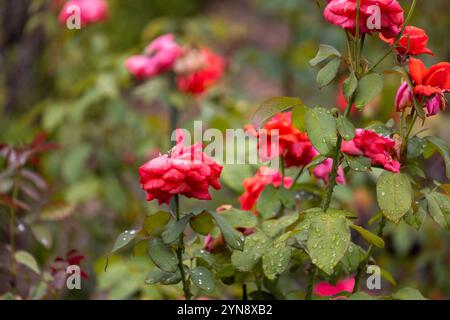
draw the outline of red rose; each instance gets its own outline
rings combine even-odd
[[[190,198],[195,198],[201,200],[210,200],[211,196],[208,189],[211,186],[216,189],[220,189],[220,185],[219,178],[223,167],[202,152],[202,144],[200,143],[187,147],[183,146],[185,137],[182,131],[177,128],[177,141],[176,145],[168,154],[162,155],[146,163],[139,168],[140,180],[142,187],[147,192],[147,202],[157,198],[159,204],[164,203],[169,204],[171,198],[176,194],[180,194]]]
[[[220,56],[215,54],[206,48],[201,48],[200,53],[203,59],[203,67],[200,69],[188,74],[183,74],[179,75],[177,79],[179,91],[190,93],[194,95],[202,94],[209,88],[219,81],[223,75],[225,68],[225,63],[224,59]]]
[[[428,37],[424,30],[420,28],[412,26],[407,26],[405,29],[403,34],[396,46],[395,51],[400,55],[412,55],[414,56],[422,54],[434,54],[431,50],[426,47],[428,42]],[[379,38],[392,46],[394,44],[396,37],[386,38],[380,33]]]
[[[419,100],[427,99],[425,102],[428,116],[436,114],[440,108],[440,110],[445,110],[447,104],[443,93],[450,91],[450,63],[446,62],[441,62],[427,69],[423,62],[421,60],[414,58],[410,58],[409,65],[409,73],[413,82],[414,89],[413,91],[416,96],[418,96]]]
[[[73,15],[73,11],[68,9],[74,6],[78,7],[80,12],[80,21],[82,26],[97,22],[104,21],[108,18],[108,6],[106,0],[70,0],[65,3],[59,14],[58,20],[61,24],[65,24],[68,18]]]
[[[356,129],[354,139],[350,141],[343,141],[341,151],[354,156],[363,156],[369,158],[374,166],[380,166],[389,171],[395,172],[399,172],[400,168],[400,164],[397,160],[399,155],[398,154],[399,147],[396,141],[394,140],[379,134],[371,130],[360,129]]]
[[[266,145],[261,145],[261,138],[258,144],[259,151],[259,155],[262,161],[267,161],[281,155],[284,157],[286,167],[299,166],[305,166],[318,154],[312,145],[306,133],[303,133],[292,125],[292,112],[286,112],[284,113],[279,113],[264,125],[266,137]],[[250,125],[245,127],[247,132],[257,137],[260,137],[259,133]],[[278,138],[278,146],[272,144],[276,143],[271,141],[276,135]]]
[[[361,0],[360,5],[360,24],[359,29],[361,33],[366,33],[381,32],[385,37],[389,38],[396,37],[399,33],[404,23],[403,10],[399,3],[395,0]],[[357,0],[328,0],[328,3],[324,11],[324,16],[327,21],[333,24],[341,27],[347,30],[353,34],[356,32],[356,18]],[[381,18],[380,16],[381,24],[380,29],[374,29],[370,30],[367,26],[367,20],[374,15],[372,6],[377,6],[380,10]]]
[[[285,188],[289,188],[293,182],[292,178],[288,177],[284,177],[284,182],[281,175],[278,171],[265,167],[260,167],[255,176],[248,178],[244,179],[243,184],[245,191],[239,198],[239,201],[243,210],[252,210],[257,201],[259,197],[266,185],[272,185],[275,187],[279,187],[283,184]]]

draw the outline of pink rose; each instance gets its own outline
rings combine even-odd
[[[338,281],[336,285],[333,285],[329,283],[325,282],[321,282],[315,285],[314,289],[314,293],[318,296],[330,296],[328,297],[334,296],[345,291],[352,293],[355,285],[355,279],[352,277],[342,280]]]
[[[318,165],[316,167],[313,172],[314,175],[318,178],[324,180],[328,185],[329,179],[329,174],[331,173],[333,164],[333,159],[328,157],[325,161]],[[338,171],[338,175],[336,179],[336,182],[341,185],[345,185],[346,183],[345,176],[343,170],[341,166],[339,166]]]
[[[407,82],[403,82],[399,88],[396,95],[395,102],[396,112],[401,112],[407,108],[412,106],[413,104],[413,96],[412,91],[409,86]]]
[[[394,172],[400,172],[400,164],[398,160],[399,154],[399,146],[396,141],[388,137],[379,134],[371,130],[360,129],[356,129],[354,139],[350,141],[343,141],[341,151],[347,154],[355,156],[363,156],[371,159],[372,165],[382,167],[386,170]]]
[[[125,65],[128,70],[138,79],[142,79],[151,78],[156,76],[171,69],[177,58],[181,55],[182,49],[175,41],[174,35],[170,34],[166,34],[157,38],[150,43],[145,50],[145,54],[132,56],[126,60]]]
[[[76,6],[80,9],[80,21],[82,26],[97,22],[104,21],[108,18],[108,6],[106,0],[70,0],[65,3],[59,14],[58,20],[62,24],[66,24],[67,19],[72,16],[75,12],[70,7]]]
[[[381,32],[385,38],[390,38],[395,37],[399,34],[404,23],[403,10],[397,0],[361,0],[360,5],[360,24],[359,29],[361,33],[366,33]],[[327,21],[333,24],[341,27],[347,30],[353,34],[356,32],[356,18],[357,0],[328,0],[328,3],[324,11],[324,16]],[[371,6],[377,6],[380,10],[381,18],[380,16],[381,24],[380,29],[369,29],[367,25],[367,20],[374,15],[374,11]]]

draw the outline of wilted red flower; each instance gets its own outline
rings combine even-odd
[[[267,167],[260,167],[254,177],[244,179],[243,184],[245,191],[239,198],[239,201],[243,210],[252,210],[264,188],[268,185],[272,185],[277,188],[282,185],[286,188],[288,188],[292,185],[293,181],[291,177],[284,177],[284,182],[280,172]]]
[[[157,38],[150,43],[145,50],[145,54],[132,56],[126,60],[125,65],[128,70],[137,78],[140,79],[151,78],[171,69],[176,60],[180,55],[183,49],[175,42],[175,38],[173,34],[166,34]]]
[[[325,161],[315,167],[313,174],[318,178],[324,180],[328,185],[329,179],[329,174],[331,173],[333,164],[333,159],[328,157]],[[338,175],[336,178],[336,182],[341,185],[345,185],[346,183],[345,175],[341,166],[339,166],[338,169]]]
[[[396,37],[399,33],[404,23],[403,10],[397,0],[361,0],[360,5],[360,24],[359,29],[361,33],[366,33],[381,32],[385,37],[389,38]],[[347,30],[353,34],[356,32],[356,20],[357,0],[327,0],[328,3],[324,11],[324,16],[327,21],[333,24],[341,27]],[[374,15],[373,5],[380,9],[381,18],[380,16],[381,24],[380,29],[369,29],[367,25],[367,20]]]
[[[50,272],[51,270],[52,275],[54,275],[60,272],[63,272],[66,276],[66,270],[68,266],[72,265],[76,265],[80,266],[81,262],[85,259],[85,256],[83,255],[75,249],[72,249],[67,253],[65,257],[61,257],[61,256],[56,257],[50,267]],[[82,270],[81,271],[81,277],[87,279],[88,275]]]
[[[191,73],[178,75],[177,80],[179,90],[185,92],[197,95],[204,93],[209,88],[219,81],[223,75],[225,68],[225,61],[223,57],[213,53],[210,49],[203,48],[198,51],[202,57],[203,63],[203,67]]]
[[[423,29],[417,27],[411,26],[407,26],[405,29],[403,34],[396,46],[395,51],[400,55],[410,55],[414,56],[422,54],[434,54],[431,50],[426,47],[428,42],[428,37],[426,33]],[[380,33],[379,38],[392,46],[394,44],[396,37],[386,38]]]
[[[185,134],[178,128],[176,132],[177,137],[177,141],[176,145],[168,154],[162,155],[146,163],[139,168],[140,180],[142,187],[147,192],[147,202],[157,198],[159,204],[164,203],[169,204],[171,198],[176,194],[180,194],[190,198],[194,198],[202,200],[210,200],[211,196],[208,190],[210,185],[217,190],[221,188],[219,180],[222,169],[222,166],[202,152],[202,144],[198,143],[188,147],[184,147]]]
[[[389,171],[395,172],[399,172],[400,168],[400,163],[397,161],[398,157],[399,147],[398,143],[394,140],[379,134],[371,130],[360,129],[356,129],[354,139],[350,141],[343,141],[341,151],[354,156],[363,156],[369,158],[374,166],[380,166]]]
[[[342,280],[338,281],[336,285],[333,285],[329,283],[325,282],[321,282],[316,284],[314,288],[314,292],[317,296],[321,296],[322,297],[327,296],[331,297],[341,293],[344,292],[353,292],[353,291],[355,284],[355,279],[352,277]]]
[[[264,162],[281,155],[284,158],[286,167],[299,166],[305,166],[318,154],[312,145],[306,133],[303,133],[292,125],[292,112],[286,112],[284,113],[279,113],[264,125],[264,130],[265,139],[261,139],[261,135],[250,125],[244,126],[247,132],[259,138],[258,145],[260,159]],[[275,136],[278,138],[278,145],[273,141]]]
[[[410,87],[409,86],[407,82],[403,82],[399,88],[396,94],[395,103],[396,110],[397,112],[401,112],[407,108],[412,106],[413,104],[413,95]]]
[[[94,23],[104,21],[108,18],[108,6],[106,0],[70,0],[65,3],[59,14],[58,20],[61,24],[65,24],[68,18],[72,16],[75,12],[71,9],[75,6],[79,8],[80,14],[80,22],[83,26]]]
[[[409,73],[413,81],[414,93],[421,100],[425,97],[429,98],[425,103],[427,107],[428,116],[436,114],[440,108],[440,110],[445,110],[447,104],[443,93],[450,91],[450,63],[446,62],[441,62],[427,69],[423,62],[421,60],[414,58],[410,58],[409,65]]]

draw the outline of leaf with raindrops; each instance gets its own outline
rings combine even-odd
[[[287,268],[289,264],[291,256],[292,248],[285,245],[285,243],[281,242],[274,245],[268,248],[264,254],[262,260],[263,271],[265,275],[268,279],[273,280],[279,275],[284,272]]]
[[[257,265],[264,253],[271,243],[270,238],[262,232],[256,232],[246,238],[245,242],[244,251],[233,251],[231,258],[232,264],[240,271],[246,272],[250,271]]]
[[[116,239],[115,243],[110,253],[114,253],[128,245],[136,236],[137,234],[136,230],[127,230],[123,232],[116,238]]]
[[[376,187],[378,203],[386,218],[396,223],[405,215],[412,206],[413,196],[413,192],[410,181],[406,175],[401,173],[394,173],[385,171],[378,179]]]
[[[324,213],[322,212],[313,216],[310,221],[310,225],[308,231],[307,249],[312,262],[315,265],[326,273],[331,274],[334,268],[343,257],[349,247],[350,237],[349,223],[347,219],[341,216]]]
[[[197,267],[191,270],[191,279],[194,284],[201,289],[209,293],[210,293],[214,290],[215,286],[214,282],[214,278],[210,271],[204,267],[200,266]]]

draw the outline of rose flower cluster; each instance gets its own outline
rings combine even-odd
[[[138,79],[149,79],[169,71],[175,73],[178,90],[195,95],[199,95],[205,92],[222,78],[226,67],[224,58],[214,53],[209,48],[201,48],[183,47],[176,42],[174,34],[165,34],[152,41],[146,48],[143,54],[132,56],[126,60],[125,65],[128,70],[132,74]]]

